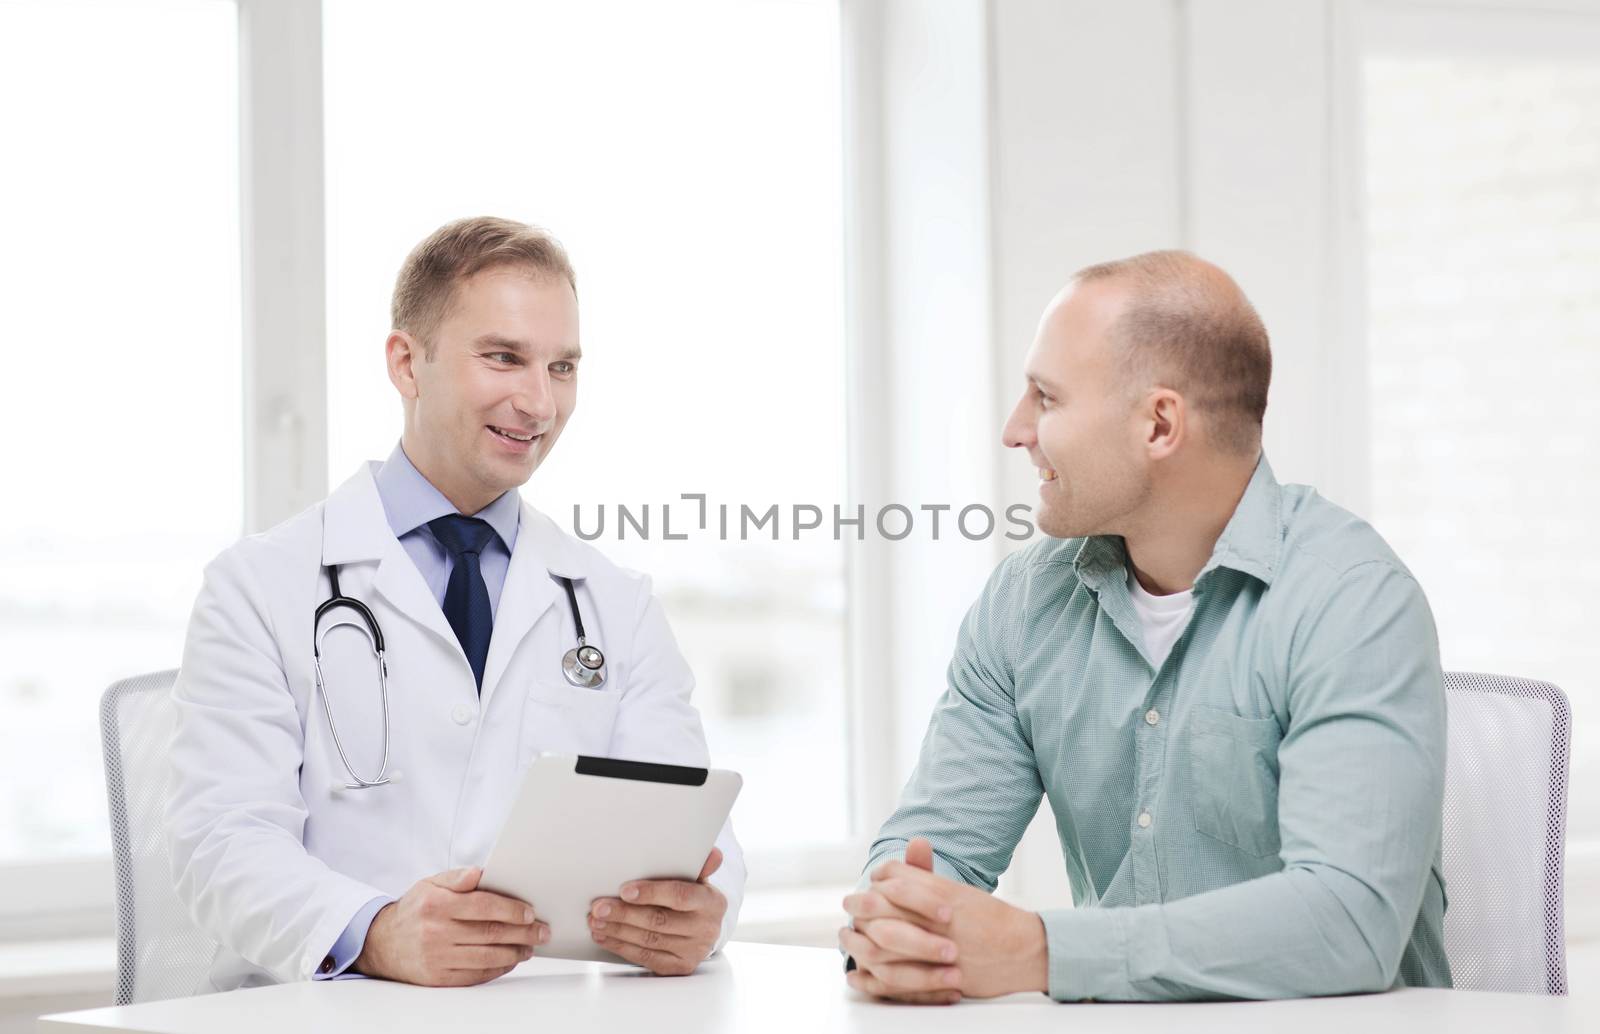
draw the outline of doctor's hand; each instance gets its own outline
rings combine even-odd
[[[592,939],[601,947],[658,975],[688,975],[710,954],[719,937],[728,902],[722,893],[706,881],[721,866],[722,854],[719,848],[713,848],[695,882],[664,880],[631,882],[621,887],[620,898],[598,898],[592,903],[589,918]]]
[[[465,868],[427,877],[410,888],[399,900],[383,907],[375,916],[353,969],[368,976],[430,986],[461,986],[483,983],[505,974],[533,955],[534,946],[549,940],[548,925],[536,920],[533,908],[522,901],[477,889],[481,868]]]
[[[989,997],[1027,990],[1048,991],[1048,948],[1041,917],[1008,904],[979,889],[933,874],[931,845],[921,837],[909,842],[905,861],[888,861],[873,871],[869,889],[844,899],[853,925],[840,930],[840,946],[855,959],[857,969],[846,977],[852,987],[874,996],[926,1004],[950,1004],[962,997]]]

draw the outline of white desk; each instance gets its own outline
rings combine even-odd
[[[836,951],[737,943],[692,977],[656,979],[631,968],[536,959],[496,982],[475,988],[438,989],[362,980],[291,984],[133,1006],[90,1010],[40,1018],[40,1033],[128,1031],[167,1034],[299,1034],[375,1031],[391,1034],[503,1031],[519,1034],[580,1031],[590,1034],[721,1034],[725,1032],[894,1032],[1003,1031],[1007,1034],[1180,1031],[1184,1034],[1409,1034],[1537,1031],[1541,1034],[1600,1030],[1600,1000],[1416,989],[1380,995],[1278,1002],[1152,1005],[1122,1004],[1058,1004],[1037,993],[943,1007],[902,1006],[866,1000],[846,987]]]

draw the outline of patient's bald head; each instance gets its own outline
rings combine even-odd
[[[1106,337],[1115,354],[1117,378],[1135,398],[1158,386],[1176,390],[1203,422],[1215,447],[1228,454],[1251,457],[1258,453],[1271,373],[1269,338],[1262,321],[1235,281],[1224,270],[1185,251],[1156,251],[1086,267],[1073,275],[1072,284],[1110,288],[1116,308]]]

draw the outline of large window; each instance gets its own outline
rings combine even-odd
[[[605,534],[594,543],[616,561],[649,572],[697,679],[696,694],[716,762],[746,776],[734,823],[747,848],[782,851],[839,842],[849,834],[844,549],[825,528],[794,539],[787,517],[776,542],[769,530],[721,541],[717,508],[817,505],[829,517],[846,492],[838,9],[830,0],[597,0],[583,3],[486,0],[451,4],[326,0],[324,49],[327,161],[329,452],[331,482],[343,482],[362,460],[386,457],[401,432],[400,403],[383,370],[389,296],[400,261],[417,241],[449,218],[492,213],[544,225],[566,243],[577,269],[585,356],[577,411],[556,450],[523,494],[570,531],[576,505],[590,534],[605,506]],[[617,504],[654,510],[648,541],[632,531],[619,542]],[[665,541],[661,507],[672,503],[673,532],[693,531],[688,541]],[[685,493],[703,493],[711,515],[704,532]]]
[[[1571,834],[1574,839],[1600,838],[1600,725],[1595,712],[1600,655],[1591,602],[1600,574],[1594,514],[1600,507],[1600,447],[1590,410],[1600,387],[1600,68],[1600,19],[1535,15],[1526,19],[1501,16],[1434,20],[1416,32],[1402,19],[1364,64],[1374,521],[1423,582],[1436,614],[1445,666],[1545,678],[1563,687],[1575,705]]]
[[[13,344],[0,398],[9,482],[25,488],[0,514],[0,862],[45,877],[66,858],[105,858],[107,835],[96,704],[103,687],[123,676],[175,666],[204,564],[243,532],[247,498],[278,514],[312,502],[296,477],[326,453],[334,484],[397,441],[401,415],[381,360],[390,288],[403,254],[437,224],[465,214],[498,213],[547,226],[566,242],[579,273],[585,355],[580,406],[556,454],[524,491],[562,526],[608,516],[599,547],[621,563],[650,572],[697,678],[696,693],[717,763],[743,771],[748,782],[734,820],[748,848],[791,864],[764,867],[770,882],[800,875],[814,847],[840,846],[852,834],[844,545],[827,533],[718,536],[716,510],[843,504],[846,470],[839,7],[829,0],[396,3],[355,0],[4,0],[0,19],[0,138],[9,157],[0,209]],[[316,285],[293,280],[281,258],[327,247],[327,336],[266,335],[251,366],[242,362],[242,271],[258,304],[316,306]],[[0,893],[0,913],[48,914],[74,899],[70,880],[27,891],[28,873],[14,892]],[[303,166],[265,161],[321,113],[326,161]],[[666,540],[661,508],[672,505],[676,531],[697,513],[684,494],[704,494],[713,518],[686,541]],[[618,539],[619,507],[653,508],[652,537]],[[316,370],[327,375],[328,431],[296,407],[317,396]]]
[[[6,369],[0,380],[0,430],[8,489],[0,518],[0,865],[106,853],[108,841],[96,705],[99,692],[119,677],[178,665],[187,616],[205,563],[240,533],[242,511],[236,28],[234,5],[216,0],[42,0],[0,3],[0,148],[5,154],[5,190],[0,192],[0,279],[6,294]]]

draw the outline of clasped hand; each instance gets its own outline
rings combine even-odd
[[[989,997],[1027,990],[1048,991],[1048,950],[1041,917],[1003,902],[982,890],[933,874],[931,844],[921,837],[908,844],[905,861],[889,861],[874,869],[869,888],[843,899],[852,924],[839,930],[839,945],[855,960],[856,968],[846,976],[851,987],[873,996],[920,1004],[952,1004],[965,997]]]

